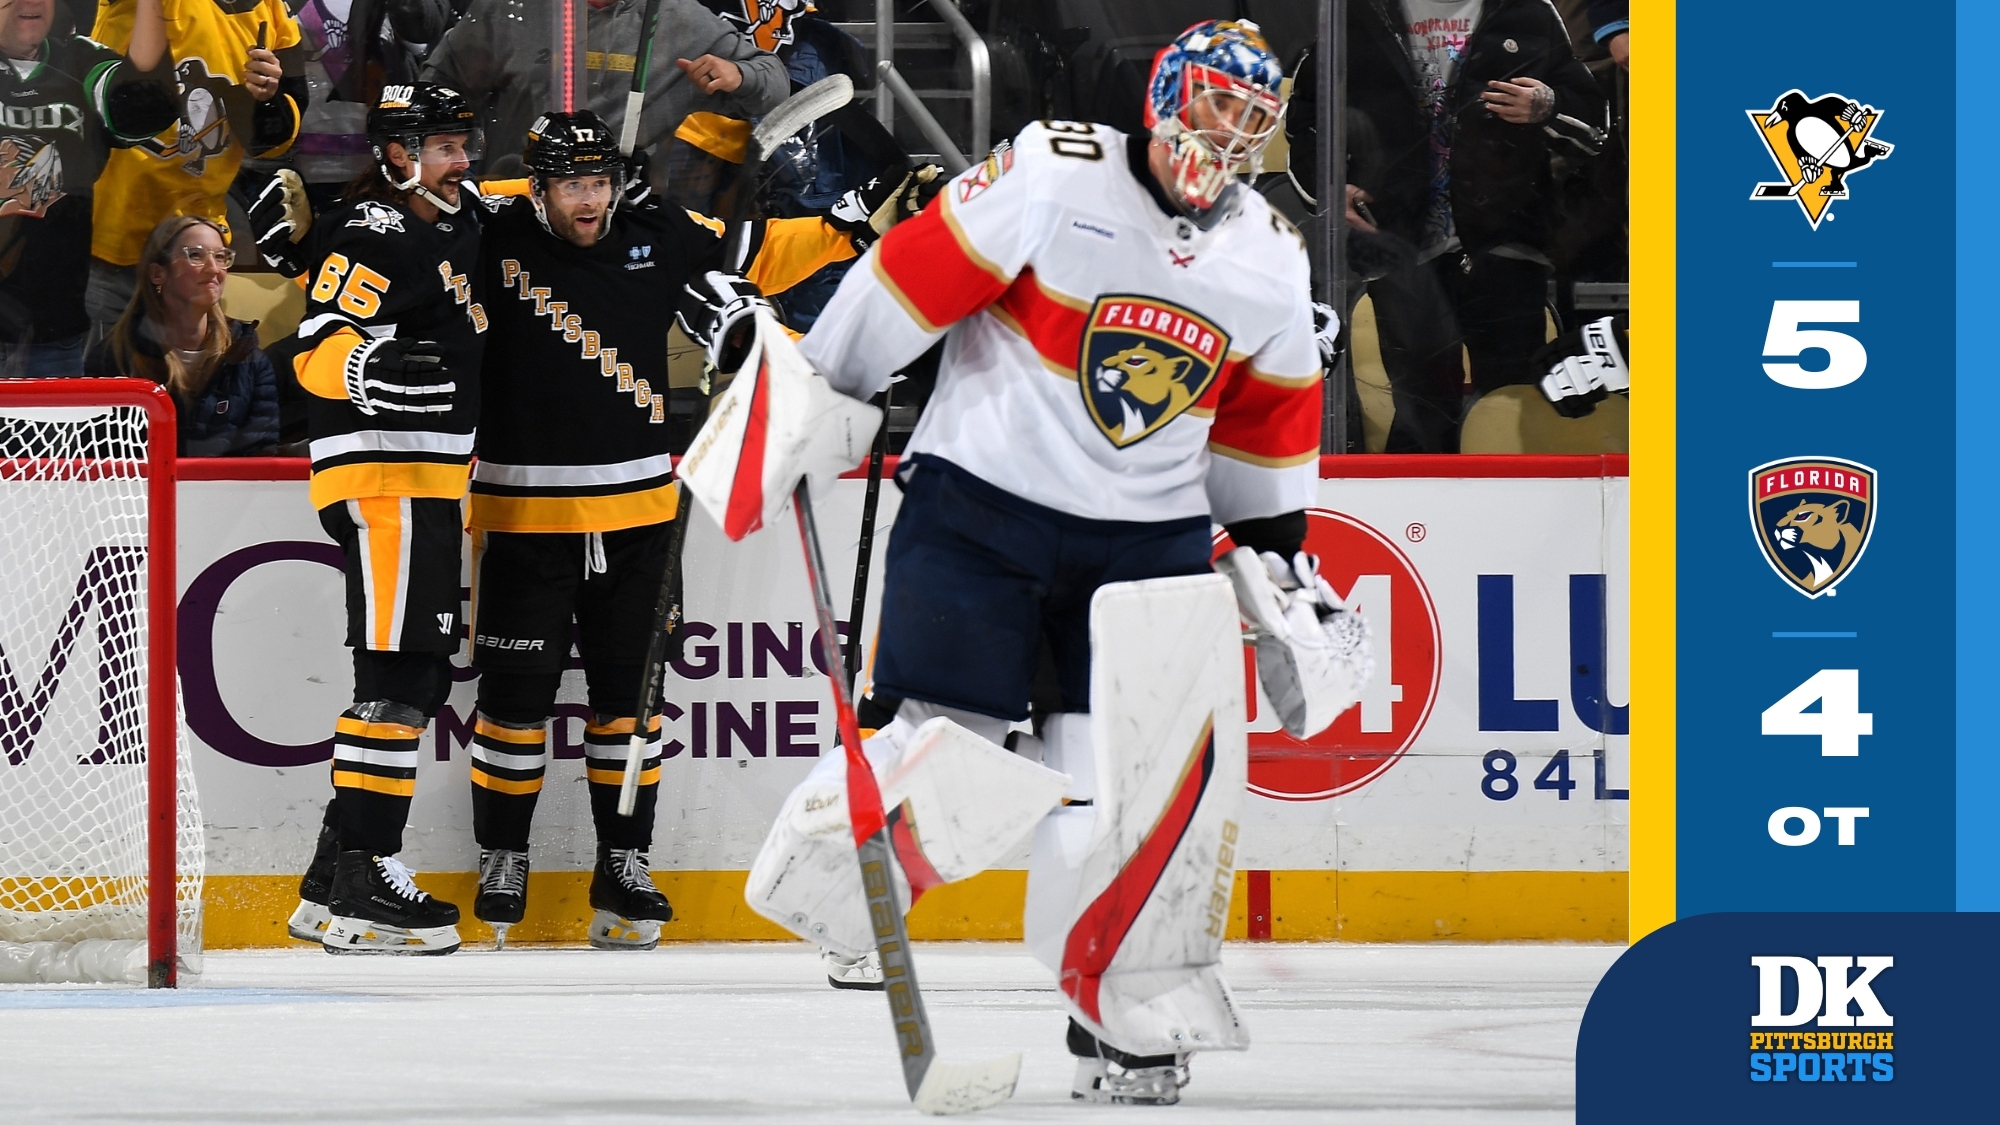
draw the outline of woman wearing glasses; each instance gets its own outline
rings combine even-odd
[[[216,224],[205,218],[181,215],[162,220],[147,238],[140,261],[141,281],[121,318],[106,338],[91,349],[85,364],[87,375],[140,377],[166,386],[178,405],[179,455],[189,457],[246,455],[268,451],[277,441],[279,414],[275,371],[257,343],[254,323],[228,319],[219,306],[224,282],[235,257]]]

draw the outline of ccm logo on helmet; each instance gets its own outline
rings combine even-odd
[[[531,651],[542,650],[545,643],[543,639],[513,638],[496,637],[482,634],[476,636],[475,645],[493,648],[500,651]]]

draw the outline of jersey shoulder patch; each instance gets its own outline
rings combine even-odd
[[[377,200],[361,200],[352,204],[342,224],[343,228],[356,228],[368,230],[377,234],[406,233],[405,215],[400,209]]]

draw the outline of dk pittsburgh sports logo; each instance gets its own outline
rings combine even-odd
[[[1843,955],[1808,958],[1796,956],[1751,956],[1750,963],[1757,971],[1758,1009],[1751,1019],[1749,1077],[1752,1082],[1883,1083],[1895,1079],[1894,1019],[1873,989],[1878,976],[1895,966],[1893,955]],[[1808,1026],[1851,1030],[1772,1030]]]
[[[1848,198],[1847,177],[1892,153],[1894,146],[1871,137],[1884,112],[1833,92],[1811,100],[1796,88],[1782,95],[1768,110],[1745,110],[1785,180],[1757,185],[1750,199],[1772,201],[1795,200],[1814,229],[1829,215],[1833,200]]]
[[[1832,596],[1838,583],[1852,571],[1865,550],[1873,528],[1877,473],[1866,465],[1835,458],[1789,458],[1760,466],[1749,473],[1751,518],[1761,547],[1773,570],[1806,597]]]

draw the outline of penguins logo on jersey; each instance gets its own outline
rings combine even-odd
[[[44,217],[51,206],[64,197],[61,159],[55,144],[43,144],[31,137],[8,136],[0,138],[0,216],[21,215],[37,218]]]
[[[158,137],[149,138],[136,146],[164,160],[178,160],[188,176],[199,178],[206,173],[208,160],[221,155],[227,148],[232,137],[223,97],[237,85],[224,76],[211,76],[204,60],[198,57],[184,60],[175,69],[181,93],[181,115],[175,126],[175,139],[171,145],[162,143]]]
[[[1848,198],[1847,177],[1892,153],[1894,146],[1871,137],[1884,112],[1833,92],[1811,100],[1796,88],[1782,95],[1769,109],[1745,111],[1785,180],[1757,184],[1750,199],[1770,201],[1796,200],[1814,230],[1829,216],[1833,200]]]
[[[1777,574],[1801,594],[1813,599],[1836,594],[1835,587],[1850,573],[1865,551],[1873,528],[1877,475],[1873,468],[1848,460],[1825,457],[1804,457],[1768,463],[1750,471],[1751,514],[1766,560]]]
[[[1228,350],[1229,337],[1208,318],[1168,302],[1138,295],[1105,295],[1094,303],[1082,338],[1078,365],[1079,381],[1088,413],[1113,446],[1123,448],[1142,440],[1194,406],[1213,385]]]
[[[385,234],[392,230],[402,234],[405,230],[400,213],[388,205],[372,200],[364,200],[360,205],[360,215],[346,222],[345,227],[364,227],[378,234]]]

